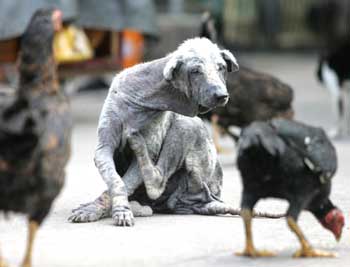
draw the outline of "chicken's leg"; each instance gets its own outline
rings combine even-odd
[[[297,224],[295,220],[292,216],[288,216],[287,218],[287,222],[289,227],[296,235],[301,245],[301,249],[296,252],[293,256],[296,257],[334,257],[337,256],[333,253],[325,251],[317,250],[314,249],[309,243],[304,236],[300,228]]]
[[[268,257],[275,256],[275,253],[263,250],[261,251],[256,250],[253,243],[252,232],[252,223],[251,225],[253,214],[251,209],[244,208],[241,212],[241,215],[243,219],[245,227],[246,243],[245,251],[236,253],[236,255],[240,256],[253,257]]]
[[[33,244],[36,234],[37,230],[38,230],[39,224],[35,221],[30,220],[29,222],[28,233],[28,237],[26,251],[25,256],[23,262],[21,266],[24,267],[31,267],[32,258],[32,254]]]
[[[219,117],[219,116],[214,114],[211,118],[211,122],[213,133],[212,135],[214,144],[216,149],[219,154],[226,154],[230,152],[230,151],[221,146],[219,142],[220,137],[221,133],[221,128],[218,123]]]

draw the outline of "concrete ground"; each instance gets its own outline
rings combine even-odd
[[[253,228],[257,247],[278,251],[278,256],[270,259],[248,259],[235,256],[233,252],[243,250],[244,240],[242,220],[238,217],[226,216],[209,217],[205,216],[156,215],[146,218],[136,218],[136,225],[131,228],[114,227],[110,218],[98,222],[85,224],[72,224],[67,222],[71,209],[98,196],[106,188],[93,165],[93,153],[96,140],[96,123],[104,95],[100,90],[99,94],[91,93],[76,96],[72,101],[76,123],[73,136],[73,154],[68,167],[66,183],[63,191],[55,203],[52,212],[40,230],[36,241],[33,260],[36,267],[73,266],[187,266],[284,266],[348,266],[350,259],[350,241],[348,217],[350,202],[347,179],[350,172],[350,144],[348,140],[335,142],[339,157],[339,169],[333,184],[332,200],[343,210],[346,217],[346,223],[342,240],[338,244],[331,234],[320,226],[313,216],[304,212],[300,219],[300,224],[306,235],[315,247],[330,250],[339,254],[336,259],[292,259],[291,255],[299,246],[295,237],[288,229],[284,219],[255,219]],[[331,112],[329,95],[315,81],[314,70],[317,58],[311,55],[279,55],[257,54],[239,56],[240,61],[261,70],[272,73],[292,85],[296,94],[295,106],[297,118],[312,124],[330,128],[334,117]],[[18,266],[23,255],[26,237],[25,218],[14,214],[10,219],[0,221],[0,242],[3,254],[12,266]],[[224,170],[223,200],[235,206],[239,206],[241,185],[239,175],[234,165],[234,148],[231,141],[224,137],[221,143],[231,149],[232,153],[220,156]],[[257,210],[273,212],[284,212],[287,203],[275,200],[268,200],[259,203]]]

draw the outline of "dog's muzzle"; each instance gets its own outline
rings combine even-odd
[[[214,94],[215,99],[217,104],[217,106],[225,106],[227,103],[229,99],[229,95],[227,94]]]

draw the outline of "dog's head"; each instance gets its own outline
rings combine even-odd
[[[238,71],[239,68],[236,59],[230,51],[226,50],[222,50],[216,45],[206,38],[194,38],[186,41],[171,55],[169,60],[165,66],[163,72],[164,78],[177,89],[183,92],[189,98],[198,105],[198,112],[203,113],[218,106],[224,106],[227,102],[229,98],[226,86],[226,78],[227,72]]]

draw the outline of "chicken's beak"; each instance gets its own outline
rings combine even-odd
[[[335,236],[336,241],[339,242],[341,238],[341,232],[340,234]]]
[[[338,227],[341,229],[337,229],[336,233],[335,234],[335,238],[337,242],[339,242],[342,236],[344,222],[343,224],[342,222],[341,227]]]

